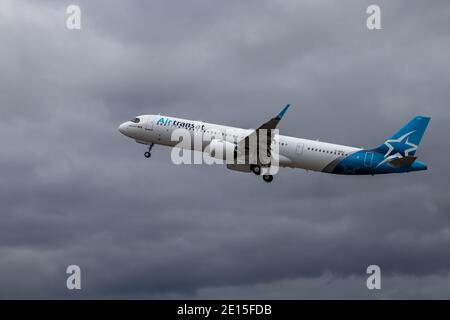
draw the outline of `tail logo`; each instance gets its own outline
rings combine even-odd
[[[418,145],[412,144],[414,143],[409,142],[409,136],[416,131],[414,130],[403,135],[397,139],[389,139],[384,143],[388,149],[384,157],[385,159],[376,166],[378,167],[387,162],[393,159],[398,158],[402,158],[417,150]]]

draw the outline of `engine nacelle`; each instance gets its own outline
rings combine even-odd
[[[237,158],[238,154],[238,147],[236,144],[226,141],[215,139],[210,142],[210,144],[205,148],[205,152],[207,152],[211,157],[222,160],[228,160],[228,162],[232,162]]]
[[[227,168],[231,170],[242,172],[251,172],[251,165],[249,164],[227,164]]]

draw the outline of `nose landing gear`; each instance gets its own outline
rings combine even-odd
[[[144,153],[144,155],[146,158],[150,158],[151,156],[151,151],[154,145],[154,143],[153,143],[149,145],[148,150],[148,151]]]
[[[268,183],[272,182],[273,180],[273,176],[271,175],[263,175],[263,180]]]

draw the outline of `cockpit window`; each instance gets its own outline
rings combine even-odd
[[[134,123],[139,123],[140,121],[140,119],[138,118],[133,118],[135,119],[129,120]]]

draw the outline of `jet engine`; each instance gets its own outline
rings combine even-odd
[[[205,150],[211,157],[216,158],[222,160],[227,160],[227,162],[234,162],[234,161],[237,157],[239,153],[238,151],[238,147],[236,144],[226,141],[215,139],[214,138],[206,148]]]

